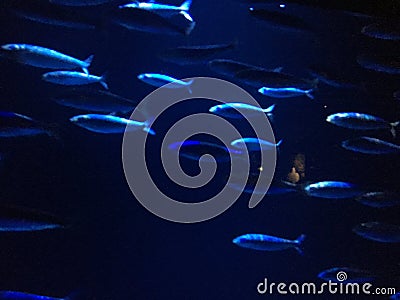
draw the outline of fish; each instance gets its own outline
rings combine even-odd
[[[318,66],[311,66],[307,70],[310,75],[315,78],[318,79],[318,82],[321,82],[329,86],[340,89],[360,89],[360,85],[356,83],[352,82],[351,83],[349,79],[343,77],[342,73],[336,73],[331,71],[327,71],[326,68],[325,68]]]
[[[359,196],[355,200],[360,203],[371,207],[378,208],[383,208],[392,207],[400,205],[400,197],[398,194],[391,192],[387,192],[384,191],[380,192],[368,192]]]
[[[258,89],[267,86],[271,88],[289,88],[308,89],[315,88],[317,81],[313,81],[297,77],[293,75],[281,72],[279,68],[275,70],[257,69],[248,69],[240,71],[235,74],[233,78],[245,84]]]
[[[60,85],[74,86],[79,85],[86,85],[95,83],[99,83],[106,89],[108,89],[108,86],[106,82],[106,75],[98,76],[88,74],[79,72],[71,71],[55,71],[51,72],[48,72],[42,75],[42,78],[44,81]]]
[[[174,63],[180,65],[186,65],[199,64],[204,63],[208,61],[214,56],[225,51],[230,50],[235,48],[237,44],[237,41],[233,41],[235,42],[224,44],[212,44],[208,45],[186,46],[182,46],[168,49],[157,56],[164,61]]]
[[[175,151],[179,151],[179,155],[188,159],[197,161],[205,154],[212,154],[213,158],[209,160],[204,160],[207,162],[214,162],[214,158],[215,159],[220,162],[227,162],[231,160],[230,155],[239,155],[243,153],[238,150],[233,149],[214,143],[202,141],[192,140],[186,140],[182,142],[177,142],[173,143],[168,146],[169,149]]]
[[[27,116],[18,113],[2,111],[0,114],[0,137],[16,137],[29,136],[46,135],[53,136],[53,133],[40,123],[37,121]]]
[[[361,31],[364,35],[368,36],[373,38],[386,40],[399,41],[400,39],[400,27],[398,23],[398,20],[391,22],[384,22],[374,23],[363,27]]]
[[[136,107],[137,103],[133,100],[127,99],[107,91],[100,90],[84,89],[78,89],[64,94],[53,97],[52,100],[56,102],[57,104],[68,107],[83,110],[100,113],[126,113],[132,111]]]
[[[311,32],[311,29],[309,25],[301,19],[295,16],[285,13],[277,11],[273,11],[262,8],[250,7],[249,9],[249,13],[256,18],[265,22],[269,25],[280,30],[282,30],[302,33]]]
[[[115,0],[49,0],[50,3],[58,5],[69,6],[79,7],[82,6],[93,6],[100,5],[108,3],[111,3]]]
[[[257,91],[263,95],[274,98],[289,98],[293,97],[304,96],[304,95],[311,99],[315,99],[312,93],[314,89],[303,90],[298,88],[291,87],[277,88],[266,87],[262,87]]]
[[[267,116],[271,116],[274,109],[276,105],[272,105],[265,109],[255,106],[244,103],[226,103],[222,104],[213,106],[209,109],[209,112],[218,115],[229,118],[240,119],[247,117],[254,116],[262,116],[267,114]]]
[[[378,276],[368,271],[355,268],[345,267],[335,267],[323,271],[318,274],[318,278],[328,282],[329,281],[339,283],[365,283],[374,281]],[[343,278],[339,275],[343,274]]]
[[[0,300],[69,300],[67,299],[72,300],[72,297],[58,298],[40,295],[17,291],[0,291]]]
[[[362,137],[347,140],[342,142],[341,145],[344,149],[365,154],[375,155],[392,154],[396,154],[400,153],[400,146],[395,144],[391,143],[375,138],[362,136]]]
[[[154,130],[150,128],[150,122],[147,121],[143,122],[128,119],[112,115],[94,114],[87,114],[83,115],[78,115],[69,119],[74,124],[81,127],[93,132],[99,133],[110,134],[130,132],[141,130],[151,135],[155,135]]]
[[[159,14],[150,11],[133,7],[125,6],[115,11],[111,17],[113,22],[130,30],[133,30],[157,34],[178,35],[189,35],[195,27],[196,23],[195,21],[189,21],[186,17],[181,14],[167,19]]]
[[[64,221],[57,217],[48,213],[36,210],[29,209],[24,207],[10,206],[2,205],[0,208],[0,232],[26,232],[65,228],[67,225]]]
[[[400,11],[400,4],[391,0],[381,0],[378,5],[365,5],[364,6],[365,2],[352,1],[331,1],[309,0],[285,0],[283,5],[296,4],[296,6],[300,5],[306,9],[313,8],[320,10],[326,10],[328,13],[332,11],[336,11],[348,15],[355,17],[362,18],[370,18],[374,17],[381,18],[387,18],[391,17],[398,18]],[[282,3],[272,0],[240,0],[244,2],[257,3],[267,3],[280,4]],[[370,2],[373,4],[377,2]]]
[[[155,1],[145,2],[141,2],[135,1],[131,3],[119,6],[119,8],[133,8],[140,9],[152,12],[158,14],[163,17],[168,18],[173,15],[180,14],[184,16],[188,21],[193,22],[193,18],[191,16],[189,12],[191,4],[192,4],[192,0],[185,0],[180,6],[176,6],[167,4],[156,3]]]
[[[244,149],[246,148],[246,146],[249,151],[271,151],[276,149],[282,144],[283,140],[281,140],[277,143],[276,144],[268,141],[256,138],[241,138],[235,140],[231,142],[231,146],[232,146],[237,149]]]
[[[377,56],[379,55],[371,56],[365,55],[361,55],[357,57],[357,61],[359,65],[366,69],[372,70],[377,72],[381,72],[389,74],[396,75],[400,74],[400,60],[399,56],[388,55],[384,56]]]
[[[300,235],[296,240],[290,240],[278,237],[261,234],[244,234],[233,239],[233,243],[241,247],[264,251],[279,251],[293,248],[301,254],[303,253],[301,248],[300,248],[303,242],[306,237],[304,234]]]
[[[83,72],[88,74],[88,69],[93,59],[93,55],[89,56],[86,60],[82,61],[54,50],[38,46],[26,44],[6,44],[1,46],[2,49],[10,53],[10,58],[12,58],[20,63],[32,66],[41,68],[56,69],[60,70],[67,69],[67,70],[81,68]]]
[[[208,67],[213,71],[221,75],[224,75],[233,78],[238,72],[246,70],[263,70],[268,71],[265,69],[249,64],[228,59],[215,59],[208,62]]]
[[[364,192],[355,185],[351,183],[346,182],[334,181],[324,181],[308,184],[303,189],[307,196],[322,198],[331,199],[341,199],[352,198],[356,197],[360,195]]]
[[[13,10],[14,14],[21,18],[37,23],[69,29],[80,30],[92,30],[97,29],[95,25],[89,22],[87,22],[80,16],[75,15],[71,10],[60,9],[60,7],[52,6],[45,9],[41,5],[40,9],[34,8],[35,9],[30,8],[29,10],[17,8]]]
[[[400,226],[396,225],[374,221],[372,222],[361,223],[353,228],[353,232],[362,237],[366,239],[378,242],[387,243],[400,243]]]
[[[400,123],[400,121],[390,123],[383,119],[382,118],[367,114],[354,112],[340,112],[327,116],[326,121],[332,124],[342,127],[357,130],[378,130],[383,129],[390,130],[391,134],[396,138],[396,128]]]
[[[192,93],[191,88],[191,86],[194,81],[194,80],[183,81],[183,80],[176,79],[167,75],[152,73],[143,73],[145,74],[140,74],[136,77],[140,80],[148,84],[156,87],[175,88],[187,88],[190,93]]]
[[[233,189],[241,191],[247,194],[266,195],[275,196],[282,195],[286,195],[292,193],[297,192],[297,190],[293,188],[288,188],[273,186],[267,187],[269,188],[263,187],[256,187],[252,185],[246,185],[243,189],[243,186],[235,183],[228,183],[228,186]]]

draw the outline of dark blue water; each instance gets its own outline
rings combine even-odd
[[[23,113],[53,126],[63,142],[44,137],[0,141],[0,149],[6,157],[1,168],[1,201],[49,211],[69,220],[73,225],[67,230],[32,233],[0,234],[0,290],[16,290],[61,297],[80,289],[95,299],[247,299],[268,297],[257,294],[256,285],[265,278],[275,282],[322,282],[316,276],[322,270],[333,267],[349,266],[389,275],[378,281],[376,286],[399,287],[399,247],[395,244],[375,243],[361,238],[350,231],[357,223],[375,220],[398,224],[399,208],[377,210],[350,200],[329,200],[309,197],[299,194],[266,197],[255,209],[247,208],[248,196],[243,196],[226,212],[214,219],[196,224],[179,224],[160,219],[143,208],[131,193],[124,177],[121,158],[122,136],[94,134],[69,123],[68,119],[82,112],[58,106],[48,98],[60,88],[41,81],[42,70],[1,59],[0,86],[0,109]],[[263,108],[277,103],[273,127],[276,139],[285,139],[279,154],[275,178],[279,181],[289,172],[295,155],[302,152],[306,158],[306,181],[334,180],[355,182],[363,187],[398,190],[400,160],[398,156],[367,156],[345,151],[339,146],[342,140],[359,136],[358,132],[339,128],[325,122],[326,115],[340,111],[356,111],[374,114],[391,121],[399,120],[399,103],[392,98],[392,92],[400,87],[398,77],[364,70],[355,63],[358,53],[398,53],[399,43],[373,40],[359,34],[365,21],[333,11],[310,9],[298,6],[288,7],[287,12],[300,16],[314,29],[315,34],[298,34],[272,29],[248,14],[248,6],[238,1],[194,1],[191,12],[198,24],[190,36],[166,36],[132,31],[101,21],[96,31],[71,30],[48,26],[17,18],[9,10],[16,2],[7,0],[0,7],[0,44],[19,43],[39,45],[58,50],[82,59],[93,53],[95,58],[90,70],[94,74],[108,73],[110,91],[128,98],[139,101],[154,89],[136,79],[139,73],[167,73],[179,78],[199,76],[220,77],[205,65],[177,66],[157,59],[157,53],[174,46],[229,42],[238,39],[238,47],[217,56],[271,68],[282,66],[288,72],[305,77],[307,67],[316,64],[341,73],[343,77],[363,84],[365,91],[342,91],[322,85],[315,94],[315,102],[305,98],[272,101],[257,94],[257,90],[240,85],[254,95]],[[303,256],[291,250],[280,252],[260,252],[239,248],[232,243],[233,237],[250,232],[263,233],[294,239],[303,233],[307,235]],[[165,189],[201,201],[205,194],[214,194],[224,183],[222,175],[213,180],[207,189],[191,191],[163,184],[165,177],[158,157],[153,157],[152,173]],[[193,101],[189,107],[181,108],[172,113],[175,117],[196,112],[207,112],[210,102]],[[172,119],[160,119],[155,125],[154,147],[158,146]],[[106,13],[109,6],[97,8],[76,8],[91,19]],[[391,141],[390,132],[373,132],[376,137]],[[374,298],[361,296],[332,296],[332,299]],[[28,8],[41,5],[31,1],[22,5]],[[185,161],[190,170],[194,163]],[[157,148],[150,153],[157,156]]]

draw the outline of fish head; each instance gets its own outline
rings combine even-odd
[[[239,139],[235,140],[231,142],[231,146],[232,146],[238,149],[242,149],[246,148],[246,142],[242,139]]]
[[[90,118],[88,115],[76,115],[78,116],[71,117],[70,120],[73,123],[80,123],[84,122],[91,119]]]
[[[8,51],[17,51],[22,49],[22,46],[18,44],[6,44],[1,46],[2,49]]]
[[[144,74],[140,74],[136,77],[140,80],[144,80],[152,78],[151,74],[145,73]]]
[[[363,236],[369,233],[375,226],[379,224],[378,222],[365,222],[367,223],[362,223],[355,226],[352,230],[355,233],[361,236]]]
[[[212,107],[209,110],[210,114],[211,113],[217,114],[224,109],[223,105],[216,105]]]

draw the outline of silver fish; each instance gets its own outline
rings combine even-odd
[[[106,76],[104,75],[100,77],[98,76],[72,71],[56,71],[52,72],[49,72],[42,75],[42,80],[52,83],[62,85],[72,86],[79,85],[86,85],[95,83],[99,83],[106,89],[108,89],[108,86],[106,82]]]
[[[0,47],[10,53],[10,57],[23,64],[42,68],[57,69],[73,69],[80,68],[86,73],[88,73],[88,69],[93,59],[93,55],[89,56],[86,60],[82,61],[54,50],[38,46],[31,45],[25,44],[7,44]]]
[[[395,129],[400,123],[399,121],[390,123],[383,119],[375,116],[361,113],[351,112],[340,112],[342,113],[337,113],[329,115],[326,119],[327,122],[334,124],[341,127],[358,130],[374,130],[385,129],[390,131],[395,138],[396,134],[396,130]]]
[[[396,206],[400,205],[400,195],[390,192],[369,192],[364,194],[363,194],[356,198],[356,202],[357,201],[362,204],[372,207],[377,208],[383,208]]]
[[[310,98],[310,99],[314,99],[314,97],[312,93],[315,89],[311,89],[305,90],[293,87],[276,88],[266,87],[262,87],[257,91],[263,95],[274,98],[289,98],[301,96],[306,96]]]
[[[397,225],[373,221],[375,222],[370,222],[362,223],[358,225],[353,228],[353,232],[362,237],[369,240],[385,243],[400,243],[400,226]]]
[[[244,103],[226,103],[214,106],[209,109],[209,112],[225,117],[239,119],[244,118],[247,116],[254,116],[268,114],[266,115],[271,116],[274,109],[276,105],[272,105],[265,109]]]
[[[283,141],[284,140],[281,140],[277,143],[275,144],[268,141],[256,138],[241,138],[231,142],[231,146],[238,149],[244,149],[246,148],[246,146],[249,151],[272,151],[276,149],[280,146]]]
[[[363,136],[358,138],[351,139],[341,142],[341,146],[347,150],[348,150],[365,154],[377,155],[384,154],[396,154],[400,153],[400,146],[395,144],[390,143],[376,138],[367,137]]]
[[[364,192],[355,185],[350,183],[345,182],[333,181],[324,181],[320,182],[309,184],[304,187],[304,192],[309,196],[322,198],[333,199],[339,199],[352,198],[358,196]]]
[[[149,122],[143,122],[132,120],[127,119],[111,115],[91,114],[87,114],[85,115],[78,115],[71,118],[70,121],[75,124],[90,131],[100,133],[111,134],[129,132],[141,130],[146,132],[152,135],[155,135],[155,131],[150,128]]]
[[[396,20],[391,23],[385,22],[380,22],[371,24],[363,27],[361,31],[364,35],[378,39],[380,39],[398,41],[400,40],[400,27],[398,23],[398,20]]]

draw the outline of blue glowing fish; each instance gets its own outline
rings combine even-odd
[[[21,207],[5,206],[0,206],[0,232],[17,232],[38,231],[62,228],[66,227],[66,223],[64,221],[57,217],[48,213],[43,212],[29,209]]]
[[[270,117],[276,105],[272,105],[265,109],[255,106],[244,103],[226,103],[214,106],[209,109],[209,112],[225,117],[230,118],[240,119],[249,116],[249,117],[254,116],[258,116],[266,114]]]
[[[157,14],[163,17],[168,18],[174,15],[179,14],[183,15],[185,18],[191,22],[193,22],[193,18],[191,16],[189,12],[192,0],[185,0],[180,6],[176,6],[167,4],[156,3],[155,1],[145,2],[140,2],[136,1],[131,3],[119,6],[122,8],[135,8],[149,11]]]
[[[274,98],[289,98],[301,96],[306,96],[310,98],[310,99],[314,99],[314,96],[312,95],[313,89],[304,90],[299,88],[291,87],[276,88],[268,87],[262,87],[257,91],[263,95]]]
[[[304,187],[304,192],[309,196],[322,198],[333,199],[341,199],[357,197],[363,193],[363,191],[359,189],[356,185],[349,183],[345,182],[333,181],[324,181],[320,182],[309,184]]]
[[[395,128],[400,124],[400,121],[396,122],[390,123],[383,119],[372,115],[360,113],[352,112],[340,112],[342,113],[337,113],[327,116],[326,121],[335,125],[346,128],[357,130],[376,130],[385,129],[390,131],[395,138],[396,134]]]
[[[157,87],[161,87],[165,85],[166,88],[187,88],[190,93],[191,93],[191,89],[190,87],[193,82],[193,80],[185,81],[177,79],[174,78],[167,75],[152,73],[144,73],[146,74],[142,74],[138,75],[138,79],[150,85]]]
[[[301,245],[305,238],[305,235],[301,235],[295,240],[290,240],[282,238],[261,234],[247,234],[239,236],[233,239],[233,243],[241,247],[264,251],[279,251],[292,248],[296,249],[302,255]]]
[[[111,115],[93,114],[88,114],[84,115],[73,116],[70,120],[71,122],[81,127],[93,132],[109,134],[129,132],[141,130],[153,135],[156,133],[148,126],[150,126],[149,122],[143,122],[131,120],[116,116]]]
[[[101,77],[84,73],[72,71],[55,71],[53,72],[49,72],[42,75],[43,80],[51,83],[70,86],[85,85],[96,83],[100,83],[105,89],[109,89],[107,84],[105,75],[101,76]]]
[[[61,53],[57,51],[46,48],[43,47],[25,44],[7,44],[0,47],[10,53],[10,58],[14,59],[20,63],[41,68],[57,69],[61,70],[66,69],[73,69],[80,68],[86,73],[88,73],[88,69],[93,59],[93,55],[89,57],[83,61]]]
[[[284,140],[281,140],[277,143],[272,143],[268,141],[256,138],[241,138],[231,142],[231,145],[235,148],[240,149],[244,149],[246,148],[246,146],[249,151],[270,151],[274,150],[280,146],[283,141]]]

